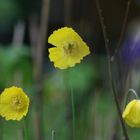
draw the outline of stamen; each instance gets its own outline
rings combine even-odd
[[[72,42],[72,43],[67,44],[69,45],[63,46],[64,50],[65,53],[68,54],[72,54],[74,49],[78,46],[77,45],[76,42]]]
[[[24,103],[22,97],[16,96],[14,97],[12,97],[11,101],[12,99],[11,103],[14,109],[19,110],[17,109],[22,109],[24,107]]]

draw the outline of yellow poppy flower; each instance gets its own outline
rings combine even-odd
[[[12,86],[13,87],[7,88],[1,93],[0,98],[0,114],[3,118],[4,116],[6,120],[21,120],[24,115],[25,117],[28,111],[29,103],[29,99],[28,97],[21,88],[16,87]]]
[[[50,48],[49,51],[49,55],[50,61],[54,62],[54,66],[61,69],[66,69],[66,68],[75,66],[76,63],[80,63],[80,62],[86,55],[90,54],[90,52],[89,48],[79,35],[71,28],[67,27],[63,27],[53,32],[54,33],[50,35],[48,39],[48,42],[57,47]]]
[[[129,103],[128,104],[125,109],[123,113],[123,118],[129,126],[134,127],[140,127],[140,100],[135,100],[137,99],[133,100]]]

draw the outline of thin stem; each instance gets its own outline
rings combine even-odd
[[[28,140],[28,133],[26,125],[26,120],[24,118],[22,122],[23,128],[23,138],[24,140]]]
[[[100,6],[99,0],[96,0],[96,4],[98,12],[99,17],[100,19],[100,23],[102,28],[105,44],[105,45],[107,53],[108,65],[109,75],[111,82],[112,90],[113,94],[117,109],[121,124],[125,138],[125,140],[129,140],[129,139],[125,126],[122,116],[122,114],[119,103],[115,87],[115,85],[113,80],[112,71],[110,57],[109,42],[108,40],[106,31],[104,22],[101,9]]]
[[[114,55],[115,57],[117,53],[121,45],[121,44],[123,37],[126,27],[128,17],[129,13],[130,5],[131,4],[131,0],[128,0],[125,13],[124,16],[124,18],[121,31],[119,39],[116,50],[115,50]]]
[[[0,140],[3,140],[3,121],[1,117],[0,118]]]
[[[52,140],[55,140],[55,132],[56,131],[52,130]]]
[[[72,118],[73,132],[73,140],[75,140],[75,107],[74,98],[73,89],[71,85],[71,90],[70,95],[71,93],[71,98],[72,112]]]

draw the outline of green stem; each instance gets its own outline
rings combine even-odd
[[[28,140],[28,133],[26,125],[26,120],[24,118],[22,122],[23,130],[23,138],[24,140]]]
[[[56,131],[52,130],[52,140],[55,140],[55,132]]]
[[[3,140],[3,121],[1,117],[0,118],[0,140]]]
[[[72,125],[73,129],[73,140],[75,140],[75,107],[74,98],[73,89],[71,85],[71,90],[70,95],[71,93],[71,98],[72,112],[72,124],[73,126]]]

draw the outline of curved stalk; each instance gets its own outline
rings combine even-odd
[[[105,26],[102,14],[102,9],[101,11],[99,0],[96,0],[96,4],[97,8],[100,21],[100,23],[102,28],[105,44],[105,46],[107,54],[108,65],[109,77],[111,81],[112,91],[114,98],[116,106],[118,113],[122,128],[125,139],[125,140],[129,140],[129,139],[125,125],[122,117],[122,113],[120,107],[119,102],[116,91],[115,86],[113,79],[113,76],[111,64],[111,59],[110,61],[111,56],[109,48],[109,42],[105,28]]]

